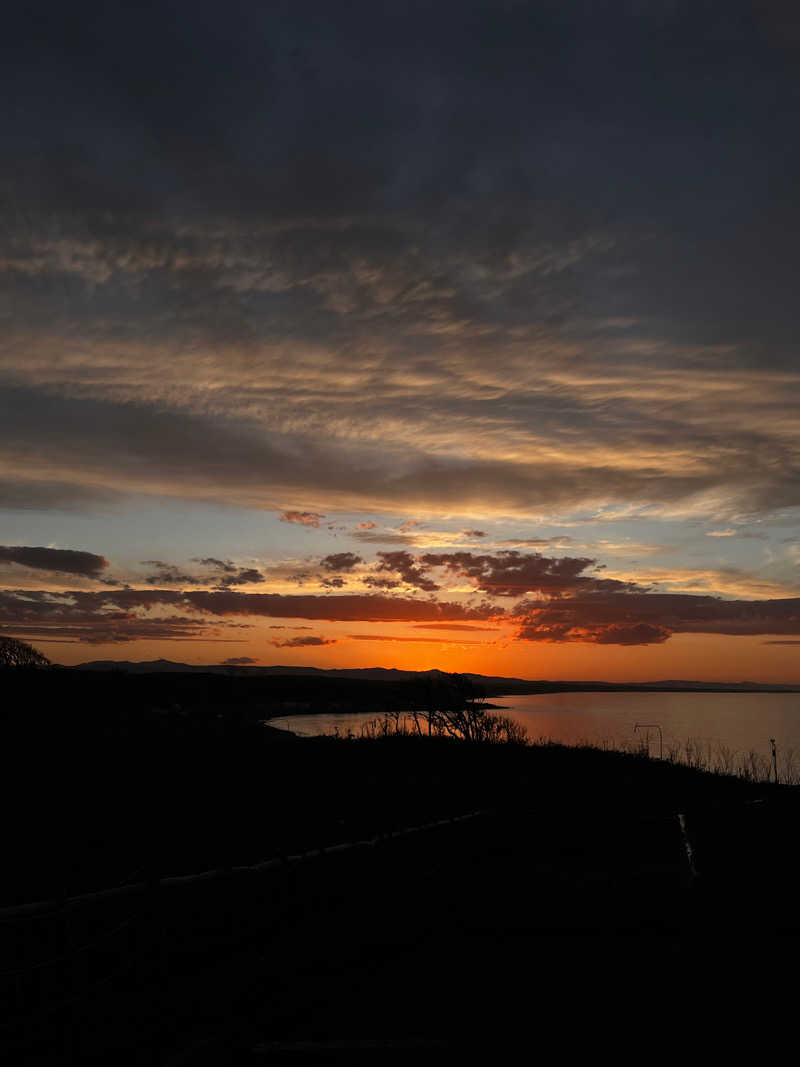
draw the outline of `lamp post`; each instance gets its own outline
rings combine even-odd
[[[660,724],[645,723],[641,723],[636,722],[634,726],[634,732],[638,732],[639,729],[647,729],[654,728],[659,730],[659,759],[663,759],[663,734]],[[649,754],[649,735],[648,737],[648,756]]]

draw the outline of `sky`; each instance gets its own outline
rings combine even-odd
[[[365,2],[68,4],[44,1],[7,14],[1,44],[0,175],[0,634],[29,641],[57,663],[118,659],[454,670],[532,678],[800,682],[800,360],[797,352],[800,197],[800,13],[788,0],[537,0]]]

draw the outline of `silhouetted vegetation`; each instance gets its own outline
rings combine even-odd
[[[14,638],[6,637],[0,637],[0,669],[14,669],[43,667],[48,666],[50,661],[41,653],[30,645]]]

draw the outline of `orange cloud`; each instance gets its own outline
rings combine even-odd
[[[290,510],[283,512],[280,516],[280,522],[294,523],[310,527],[317,528],[320,526],[320,522],[325,518],[324,514],[305,511]]]

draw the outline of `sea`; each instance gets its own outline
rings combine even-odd
[[[702,752],[709,765],[752,754],[763,760],[771,760],[773,739],[780,764],[795,762],[800,768],[800,693],[616,692],[564,692],[491,698],[490,703],[502,713],[524,726],[531,741],[549,741],[572,745],[587,744],[626,750],[644,747],[653,757],[673,755],[683,759]],[[291,730],[301,736],[332,734],[359,736],[376,717],[373,713],[293,715],[270,720],[270,725]]]

